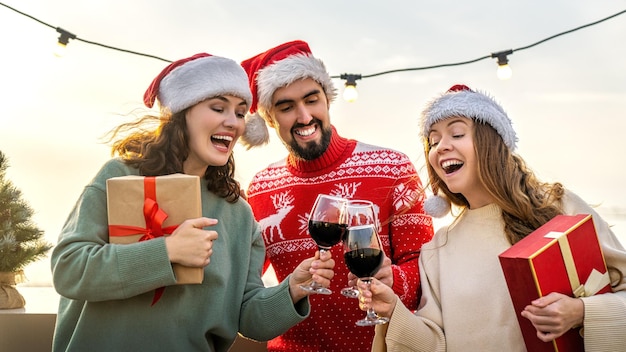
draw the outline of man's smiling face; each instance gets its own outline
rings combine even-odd
[[[292,155],[305,160],[312,160],[322,155],[329,145],[332,132],[330,121],[328,101],[321,85],[311,78],[307,78],[292,83],[275,91],[273,95],[270,113],[272,120],[271,124],[276,130],[283,143]]]

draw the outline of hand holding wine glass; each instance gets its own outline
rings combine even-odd
[[[321,254],[328,250],[342,240],[346,227],[342,213],[346,200],[339,197],[323,194],[319,194],[311,210],[308,223],[309,234],[316,243]],[[327,294],[333,293],[332,291],[320,285],[314,281],[307,285],[299,286],[304,290],[316,293]]]
[[[382,264],[384,256],[382,246],[380,242],[376,225],[372,224],[349,226],[343,240],[344,258],[348,269],[369,287],[372,279]],[[390,319],[378,316],[374,310],[371,308],[367,310],[366,317],[356,322],[357,326],[368,326],[387,323]]]
[[[366,200],[348,200],[345,204],[343,215],[346,219],[345,221],[348,227],[371,224],[375,226],[378,231],[379,226],[373,203]],[[359,290],[355,287],[346,287],[341,290],[341,294],[349,298],[357,298],[359,295]]]

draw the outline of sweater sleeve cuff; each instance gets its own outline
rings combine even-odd
[[[383,337],[385,340],[389,339],[395,341],[402,341],[402,336],[406,333],[405,329],[405,322],[411,321],[411,318],[414,318],[413,313],[398,299],[391,315],[390,320],[387,324],[384,324],[385,328],[379,331],[384,334]],[[376,331],[377,335],[379,332],[377,329]]]
[[[291,296],[289,290],[289,276],[283,280],[278,286],[281,287],[280,291],[284,291],[289,302],[289,306],[293,307],[292,313],[293,313],[301,320],[305,319],[310,313],[310,304],[308,296],[304,298],[295,303],[296,304],[292,303]],[[300,321],[296,321],[296,323]]]
[[[626,292],[618,292],[592,296],[583,298],[585,314],[584,319],[584,340],[586,350],[609,351],[626,351],[626,334],[623,333],[626,328]]]

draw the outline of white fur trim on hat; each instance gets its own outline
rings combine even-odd
[[[239,97],[245,100],[250,107],[252,98],[248,82],[248,76],[240,65],[235,61],[227,58],[215,56],[207,56],[187,62],[173,70],[163,78],[160,84],[157,97],[161,106],[169,108],[172,113],[176,113],[209,98],[221,95],[231,95]]]
[[[422,114],[422,133],[425,138],[428,138],[432,125],[442,120],[452,117],[465,117],[489,124],[496,130],[510,150],[515,151],[517,139],[516,133],[512,127],[512,123],[504,109],[491,97],[484,93],[471,90],[465,86],[466,89],[452,91],[450,90],[430,102],[424,110]]]
[[[334,101],[337,93],[331,78],[325,67],[323,62],[309,54],[300,53],[289,56],[281,60],[275,62],[259,70],[256,77],[258,96],[258,109],[263,117],[267,117],[267,113],[271,107],[273,94],[278,89],[286,86],[298,80],[307,78],[311,78],[321,85],[329,102]]]

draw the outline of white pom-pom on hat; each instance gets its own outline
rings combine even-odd
[[[255,146],[259,146],[265,144],[269,142],[269,132],[264,119],[257,113],[252,114],[248,114],[246,117],[245,130],[243,134],[240,139],[240,141],[248,150]]]
[[[424,211],[429,215],[433,217],[439,218],[443,217],[449,213],[451,208],[451,204],[448,198],[437,194],[438,195],[433,195],[428,197],[424,202]]]

